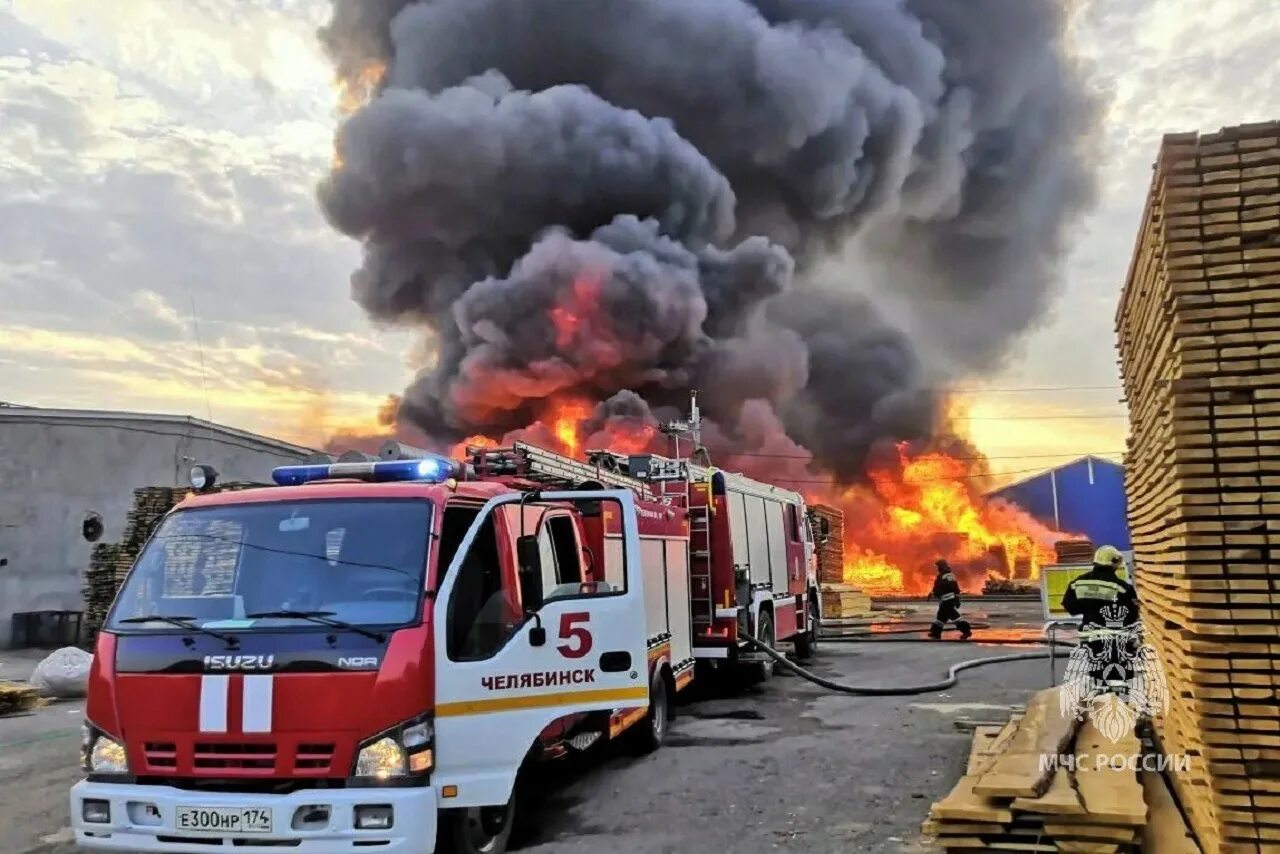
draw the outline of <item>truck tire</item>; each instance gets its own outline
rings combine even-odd
[[[505,806],[445,810],[441,813],[440,846],[443,851],[452,854],[505,854],[515,821],[516,796],[514,788],[511,797]]]
[[[646,755],[654,752],[662,746],[666,738],[671,717],[670,710],[670,701],[666,681],[660,671],[654,677],[650,689],[650,702],[648,712],[643,720],[633,728],[631,745],[636,755]]]
[[[804,660],[810,659],[816,651],[818,644],[819,615],[816,603],[811,598],[806,607],[806,630],[804,634],[798,636],[794,642],[797,658]]]
[[[776,636],[771,612],[761,609],[757,623],[757,631],[755,636],[763,643],[771,648],[776,647]],[[767,682],[772,678],[774,671],[774,662],[771,658],[767,658],[763,661],[753,662],[749,665],[749,680],[755,684],[761,684]]]

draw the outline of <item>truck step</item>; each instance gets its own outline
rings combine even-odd
[[[568,744],[576,750],[583,753],[600,740],[603,734],[600,732],[584,732],[576,735],[568,740]]]

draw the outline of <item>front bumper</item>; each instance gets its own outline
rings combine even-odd
[[[437,796],[432,787],[325,789],[302,790],[284,795],[189,791],[172,787],[83,781],[74,785],[70,793],[71,823],[79,847],[91,850],[142,852],[162,851],[174,854],[208,854],[212,851],[286,850],[300,854],[340,854],[375,851],[402,854],[433,854],[436,836]],[[209,807],[257,807],[271,810],[273,833],[197,833],[175,830],[178,806]],[[391,805],[394,825],[388,830],[356,830],[353,823],[356,805]],[[328,822],[305,829],[293,829],[295,814],[303,806],[328,806]],[[83,820],[83,800],[92,798],[109,802],[111,811],[109,823],[88,823]]]

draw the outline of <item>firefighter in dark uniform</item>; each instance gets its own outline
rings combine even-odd
[[[1125,567],[1123,555],[1113,546],[1105,545],[1095,551],[1092,570],[1072,580],[1063,598],[1063,607],[1070,614],[1081,617],[1080,639],[1090,652],[1090,677],[1118,689],[1127,683],[1140,644],[1139,607],[1135,588],[1117,573]]]
[[[937,574],[930,596],[939,600],[939,605],[936,617],[929,628],[929,635],[934,639],[941,639],[945,624],[952,620],[961,633],[961,639],[966,640],[973,634],[970,624],[960,616],[960,588],[957,580],[946,560],[940,559],[935,562]]]

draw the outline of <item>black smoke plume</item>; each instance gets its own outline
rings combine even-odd
[[[343,78],[386,65],[382,87],[337,133],[338,164],[319,189],[323,210],[336,228],[364,242],[364,262],[353,278],[353,296],[375,318],[426,326],[437,348],[437,360],[407,389],[400,414],[441,442],[522,428],[559,398],[611,401],[622,391],[633,418],[678,407],[697,387],[719,444],[741,451],[786,445],[812,454],[815,465],[849,479],[858,476],[869,453],[889,442],[926,440],[946,429],[943,400],[933,389],[969,372],[990,369],[1052,302],[1066,231],[1091,195],[1092,183],[1078,147],[1095,110],[1063,48],[1064,12],[1059,0],[334,0],[334,18],[320,35]]]

